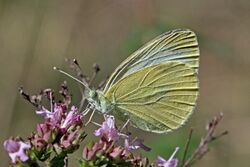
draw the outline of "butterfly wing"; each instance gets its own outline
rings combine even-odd
[[[157,37],[151,41],[146,44],[141,48],[135,52],[119,65],[109,78],[103,92],[107,92],[108,90],[119,78],[124,77],[143,68],[169,61],[177,61],[182,62],[188,65],[192,68],[197,72],[199,64],[199,51],[197,39],[195,33],[190,30],[186,29],[178,29],[171,31],[167,32]]]
[[[144,68],[126,76],[112,86],[105,95],[114,105],[115,107],[113,114],[123,120],[130,119],[132,125],[143,130],[159,133],[164,133],[176,129],[185,123],[186,120],[188,119],[194,108],[198,94],[198,80],[196,70],[181,62],[167,62]]]

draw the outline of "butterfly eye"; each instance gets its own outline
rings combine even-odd
[[[91,98],[95,98],[97,96],[97,92],[94,90],[90,90],[89,93],[89,97]]]

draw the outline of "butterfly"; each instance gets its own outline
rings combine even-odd
[[[94,111],[98,111],[104,114],[111,114],[123,121],[129,120],[131,125],[142,130],[157,133],[166,133],[176,129],[184,125],[192,113],[196,105],[198,94],[199,85],[198,84],[199,50],[196,34],[189,29],[175,29],[159,36],[147,43],[142,47],[127,58],[116,68],[107,81],[103,90],[86,89],[84,94],[91,107]]]

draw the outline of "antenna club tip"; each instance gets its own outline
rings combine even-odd
[[[54,70],[58,70],[58,68],[54,66],[53,69]]]

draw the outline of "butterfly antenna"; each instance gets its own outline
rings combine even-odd
[[[83,85],[83,86],[89,90],[90,90],[90,89],[87,83],[85,83],[75,77],[64,71],[56,67],[53,67],[53,69],[69,77]]]

